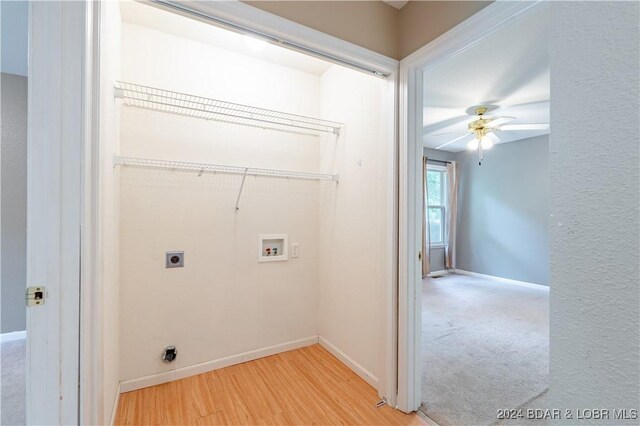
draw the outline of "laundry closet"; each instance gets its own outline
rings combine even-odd
[[[387,79],[313,57],[144,3],[106,3],[101,30],[100,180],[102,277],[104,318],[105,386],[120,384],[121,393],[319,342],[376,388],[382,371],[381,336],[382,297],[391,275],[392,232],[393,114]],[[163,350],[174,345],[178,355],[172,363],[162,359]]]

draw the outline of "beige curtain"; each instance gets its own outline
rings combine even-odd
[[[430,273],[430,239],[428,221],[427,203],[428,197],[427,172],[427,163],[428,159],[425,155],[423,158],[422,182],[423,196],[422,221],[422,277],[424,278]]]
[[[456,241],[457,219],[457,200],[459,176],[459,166],[458,162],[454,161],[446,165],[447,187],[448,192],[447,195],[446,217],[445,226],[446,233],[445,252],[445,265],[446,269],[451,269],[455,268],[456,262]]]

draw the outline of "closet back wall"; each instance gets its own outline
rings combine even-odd
[[[318,191],[320,186],[336,183],[247,177],[237,214],[234,208],[243,176],[170,171],[123,168],[121,174],[121,299],[121,380],[127,380],[214,360],[258,349],[317,336],[318,218]],[[311,116],[318,116],[320,76],[269,63],[161,32],[124,23],[122,77],[125,81]],[[122,155],[153,158],[317,172],[320,138],[213,122],[127,107],[123,107],[121,119]],[[257,240],[260,233],[288,233],[290,242],[300,243],[300,257],[283,262],[257,263]],[[185,250],[185,268],[164,269],[164,255],[167,250]],[[177,345],[179,356],[174,363],[166,364],[160,358],[163,347]]]

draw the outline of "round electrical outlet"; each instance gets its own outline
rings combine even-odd
[[[177,350],[175,346],[168,346],[164,349],[163,353],[162,358],[165,362],[172,362],[176,359],[177,355]]]

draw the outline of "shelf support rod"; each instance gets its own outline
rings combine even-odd
[[[245,168],[243,176],[238,195],[236,202],[235,209],[236,214],[239,210],[239,203],[243,189],[247,174],[249,169],[247,168]]]

